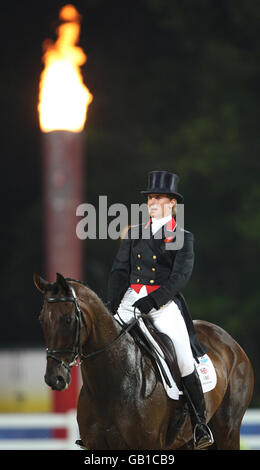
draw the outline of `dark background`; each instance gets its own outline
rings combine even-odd
[[[188,0],[150,0],[128,1],[86,0],[72,2],[83,16],[80,44],[89,58],[83,70],[86,85],[94,96],[84,134],[86,146],[86,189],[85,202],[97,203],[99,195],[107,195],[109,204],[120,202],[128,205],[143,202],[138,191],[146,188],[148,171],[157,169],[177,172],[181,178],[179,190],[185,197],[185,227],[195,234],[196,262],[192,278],[184,292],[194,318],[206,319],[223,327],[238,340],[252,361],[255,373],[260,365],[259,336],[259,270],[260,188],[259,184],[260,36],[259,32],[260,4],[258,0]],[[26,347],[43,345],[40,327],[37,320],[42,301],[32,282],[33,271],[45,274],[43,230],[44,226],[42,195],[41,139],[37,111],[39,77],[42,70],[42,42],[47,38],[56,39],[55,31],[60,7],[68,2],[38,0],[34,2],[12,1],[1,6],[1,122],[1,200],[2,204],[1,243],[1,314],[0,347]],[[118,247],[118,242],[109,240],[87,240],[85,244],[84,279],[105,301],[107,278],[113,257]],[[260,385],[257,376],[253,405],[260,406]]]

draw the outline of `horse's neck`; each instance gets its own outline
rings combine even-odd
[[[81,302],[81,306],[86,318],[91,324],[91,328],[92,338],[89,338],[93,341],[106,341],[106,337],[114,334],[118,329],[116,322],[110,314],[105,306],[99,297],[93,291],[83,284],[76,282],[70,282],[75,289],[78,301]]]
[[[85,345],[87,353],[90,353],[97,350],[101,350],[105,348],[114,341],[116,337],[120,334],[121,328],[112,316],[107,310],[104,305],[99,305],[95,314],[95,318],[91,325],[91,330],[90,335]],[[111,351],[113,349],[111,346]]]
[[[128,357],[131,353],[132,348],[135,348],[134,342],[128,335],[124,335],[114,344],[108,347],[120,335],[121,329],[120,325],[108,311],[104,304],[94,292],[79,284],[73,284],[76,290],[78,300],[82,302],[83,315],[84,309],[91,310],[91,314],[86,312],[86,320],[91,322],[89,336],[83,346],[84,354],[87,355],[97,351],[101,351],[105,348],[104,352],[99,352],[96,356],[85,359],[82,363],[82,371],[84,376],[84,368],[89,379],[93,371],[93,379],[98,380],[99,373],[103,379],[114,376],[118,373],[118,368],[122,370],[121,364],[128,362]]]

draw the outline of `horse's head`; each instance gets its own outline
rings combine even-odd
[[[38,274],[34,274],[34,282],[36,287],[44,296],[44,303],[39,318],[43,329],[47,351],[47,364],[45,376],[45,382],[54,390],[60,391],[65,389],[69,386],[71,378],[70,372],[79,355],[81,347],[81,322],[85,321],[82,317],[82,313],[79,307],[74,288],[70,285],[62,275],[57,273],[56,282],[50,283],[42,278]]]

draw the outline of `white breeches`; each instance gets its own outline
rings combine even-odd
[[[177,361],[181,376],[183,377],[190,374],[194,371],[194,361],[190,343],[190,341],[184,319],[177,305],[174,301],[170,301],[158,310],[152,309],[147,316],[148,316],[156,330],[169,336],[173,343],[176,353]],[[147,291],[145,286],[143,286],[138,294],[131,288],[128,289],[122,300],[115,318],[122,319],[124,323],[129,323],[134,317],[134,307],[132,307],[135,301],[147,295]],[[140,313],[136,307],[136,312]]]

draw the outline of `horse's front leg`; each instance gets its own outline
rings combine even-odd
[[[93,430],[93,425],[95,428],[95,420],[93,415],[92,408],[90,403],[89,398],[84,386],[82,386],[79,396],[78,400],[77,411],[77,419],[79,431],[81,442],[79,445],[83,448],[87,450],[95,450],[95,447],[93,447],[94,442],[92,443],[94,436],[94,434],[92,438]]]

